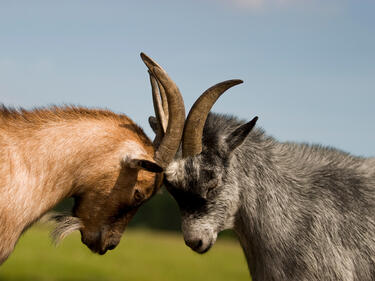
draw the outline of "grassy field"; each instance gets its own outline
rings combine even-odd
[[[16,249],[11,256],[0,268],[0,281],[70,281],[74,280],[85,281],[113,280],[140,281],[168,281],[201,280],[210,281],[250,280],[245,258],[239,245],[236,241],[221,238],[207,254],[201,255],[195,253],[185,246],[181,235],[147,230],[130,229],[126,231],[119,246],[114,250],[103,256],[92,254],[80,241],[80,234],[76,233],[67,238],[56,248],[52,246],[49,237],[49,227],[39,225],[33,227],[24,234],[17,245]]]

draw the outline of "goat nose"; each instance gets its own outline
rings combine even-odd
[[[107,249],[103,249],[105,250],[100,250],[97,252],[101,255],[104,255],[107,251]]]
[[[199,249],[202,245],[203,243],[201,239],[187,239],[189,240],[185,240],[185,244],[194,250]]]
[[[110,244],[107,246],[107,250],[111,250],[115,249],[117,245],[115,244]]]

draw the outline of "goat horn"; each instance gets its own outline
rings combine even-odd
[[[244,82],[241,80],[236,79],[234,80],[228,80],[217,84],[206,90],[196,101],[190,111],[186,120],[183,134],[182,147],[182,151],[183,157],[193,156],[201,153],[202,149],[202,138],[204,125],[206,121],[209,112],[214,104],[217,100],[224,92],[230,88]]]
[[[157,80],[156,80],[158,84],[161,101],[162,108],[164,113],[164,120],[162,120],[161,119],[164,132],[166,132],[166,130],[168,123],[169,113],[167,96],[166,96],[164,88],[161,83]]]
[[[155,115],[155,119],[150,119],[151,117],[149,118],[149,122],[155,133],[155,138],[153,142],[153,145],[156,150],[159,146],[163,138],[166,131],[166,127],[165,116],[162,106],[158,90],[158,86],[156,80],[156,79],[150,71],[149,70],[151,89],[152,87],[152,96]]]
[[[165,92],[161,84],[156,79],[152,73],[153,72],[149,71],[150,78],[150,82],[152,89],[152,95],[155,114],[159,125],[161,125],[163,131],[163,135],[165,134],[168,122],[168,114],[167,98],[165,94]]]
[[[162,67],[142,52],[141,54],[141,58],[152,74],[160,84],[164,90],[167,98],[169,115],[166,132],[160,144],[155,153],[155,161],[164,168],[172,161],[178,149],[181,140],[185,118],[185,112],[184,103],[180,92],[178,88]]]

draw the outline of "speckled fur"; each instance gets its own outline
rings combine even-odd
[[[166,185],[179,204],[182,216],[182,229],[186,243],[196,251],[202,253],[206,252],[216,240],[217,233],[231,227],[237,234],[246,256],[253,281],[266,280],[299,280],[364,281],[375,280],[375,158],[364,158],[352,156],[342,151],[317,145],[282,143],[268,136],[260,129],[253,129],[242,143],[231,152],[228,148],[228,135],[245,122],[232,117],[210,114],[205,125],[203,137],[203,150],[200,155],[183,159],[177,159],[168,167]]]

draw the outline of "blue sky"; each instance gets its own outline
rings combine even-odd
[[[333,146],[357,155],[375,156],[375,0],[219,0],[103,1],[12,1],[0,0],[0,102],[7,105],[31,107],[65,103],[104,108],[127,114],[145,129],[149,136],[153,137],[146,120],[153,110],[147,73],[138,53],[143,51],[159,62],[179,86],[188,109],[205,89],[220,81],[235,78],[243,79],[245,83],[230,90],[215,104],[214,111],[232,114],[248,120],[257,114],[260,118],[258,123],[269,134],[280,140],[316,143]]]

